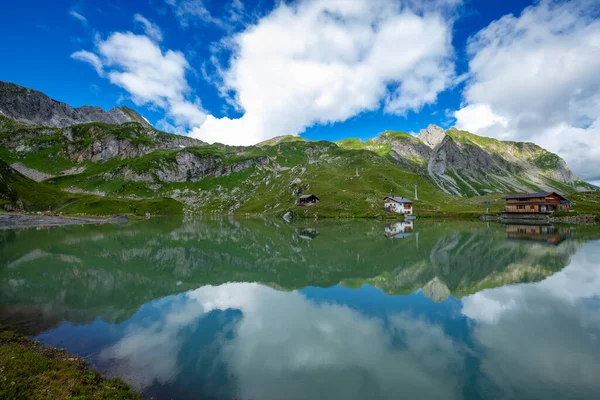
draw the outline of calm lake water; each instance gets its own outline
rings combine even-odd
[[[302,221],[286,224],[278,220],[197,220],[155,219],[122,226],[73,226],[56,228],[0,231],[0,323],[8,323],[43,342],[83,356],[98,370],[123,378],[147,398],[172,399],[600,399],[600,228],[587,227],[524,226],[461,222],[394,224],[372,221]]]

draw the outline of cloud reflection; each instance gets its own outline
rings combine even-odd
[[[585,244],[581,251],[574,256],[570,265],[560,272],[539,283],[524,285],[509,286],[483,291],[463,299],[463,313],[476,322],[473,332],[476,345],[482,348],[481,370],[490,381],[503,392],[504,398],[586,398],[593,393],[600,393],[600,289],[600,250],[599,241]]]
[[[288,399],[322,398],[359,399],[367,398],[394,399],[400,394],[409,398],[426,398],[447,399],[460,398],[460,375],[464,356],[460,346],[447,336],[441,327],[405,314],[389,316],[385,319],[368,317],[348,307],[330,303],[317,304],[298,292],[282,292],[254,283],[232,283],[224,285],[203,287],[187,293],[182,304],[172,305],[164,304],[161,317],[151,324],[131,326],[123,339],[101,353],[104,359],[118,360],[122,370],[117,371],[142,389],[154,383],[172,382],[179,372],[177,358],[181,351],[202,353],[182,333],[212,311],[233,309],[240,310],[244,316],[235,324],[233,339],[220,339],[221,351],[219,356],[227,366],[229,375],[236,384],[235,398]]]

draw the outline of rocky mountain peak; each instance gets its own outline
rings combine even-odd
[[[422,129],[416,137],[429,147],[433,149],[443,141],[446,136],[445,131],[440,127],[431,123],[426,129]]]
[[[53,99],[41,92],[23,87],[13,83],[0,81],[0,114],[18,121],[30,124],[59,128],[63,128],[71,125],[95,122],[101,122],[111,124],[121,124],[127,122],[137,122],[148,128],[152,127],[146,120],[133,109],[123,106],[114,108],[107,112],[96,106],[85,106],[74,108],[67,104]]]

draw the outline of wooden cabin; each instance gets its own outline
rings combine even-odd
[[[543,192],[541,193],[515,194],[506,195],[502,198],[506,200],[504,211],[506,213],[519,213],[524,214],[551,213],[555,211],[567,211],[572,209],[572,202],[556,192]]]
[[[298,205],[303,206],[308,206],[316,204],[321,200],[318,197],[312,194],[308,194],[306,195],[302,195],[298,197]]]
[[[408,199],[401,197],[385,197],[384,200],[384,206],[385,210],[389,211],[403,214],[412,215],[413,213],[412,201]]]

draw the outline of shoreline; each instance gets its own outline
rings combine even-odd
[[[0,214],[0,230],[5,229],[30,228],[41,227],[49,227],[73,225],[92,224],[104,224],[108,223],[115,224],[123,224],[128,222],[129,217],[125,215],[117,215],[110,217],[103,218],[83,217],[54,216],[44,215],[16,214]]]

